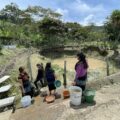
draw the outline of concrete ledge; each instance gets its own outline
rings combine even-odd
[[[90,88],[94,88],[92,89],[98,90],[103,87],[107,85],[110,85],[116,83],[120,83],[120,72],[118,73],[111,75],[99,80],[95,80],[94,82],[94,80],[89,82],[88,80],[87,85],[88,90]]]

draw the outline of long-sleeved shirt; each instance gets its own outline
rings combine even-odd
[[[85,76],[87,73],[87,68],[85,68],[83,63],[77,63],[75,67],[76,75],[76,77],[74,78],[78,79]]]
[[[54,70],[49,68],[48,70],[47,68],[45,74],[48,84],[54,83],[55,79]]]
[[[43,69],[38,69],[38,71],[37,78],[35,79],[39,80],[43,78],[44,74],[44,73]]]
[[[28,76],[27,72],[22,72],[24,73],[20,73],[18,77],[18,79],[21,79],[23,83],[24,83],[24,82],[29,80],[29,74]]]

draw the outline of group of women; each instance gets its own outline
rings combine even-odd
[[[48,86],[49,90],[50,95],[51,94],[55,93],[56,88],[54,83],[56,79],[55,73],[53,69],[52,68],[51,64],[50,62],[46,64],[45,71],[42,63],[41,64],[37,64],[38,72],[36,79],[34,82],[36,89],[38,89],[38,85],[37,83],[39,80],[42,86],[43,87],[44,87],[44,83],[43,79],[44,77],[47,81]],[[84,92],[86,85],[87,74],[88,64],[86,58],[86,56],[81,52],[77,54],[77,57],[78,61],[75,65],[75,69],[76,73],[75,78],[72,84],[72,85],[80,87]],[[24,67],[20,67],[19,70],[19,76],[18,78],[20,82],[21,86],[22,95],[30,95],[32,98],[33,94],[33,88],[29,80],[29,76],[25,70]]]

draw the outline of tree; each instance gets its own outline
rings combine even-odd
[[[2,50],[2,45],[0,41],[0,55]]]
[[[105,29],[107,33],[109,36],[109,40],[116,41],[120,41],[120,10],[114,10],[110,16],[111,17],[107,18],[107,22],[105,24]]]
[[[50,18],[59,19],[62,15],[58,13],[57,13],[50,9],[46,9],[42,7],[38,6],[29,6],[25,11],[25,12],[30,13],[31,17],[35,18],[35,21],[38,21],[42,18],[49,17]]]
[[[66,29],[64,23],[61,22],[63,21],[59,21],[61,20],[45,17],[47,18],[45,18],[41,21],[39,23],[39,29],[41,34],[42,32],[43,36],[43,40],[42,44],[51,46],[51,47],[53,46],[60,45],[64,44],[64,35],[66,31]]]
[[[68,38],[68,42],[72,42],[79,43],[83,41],[87,40],[88,35],[89,31],[89,28],[88,27],[84,27],[77,23],[68,22],[67,24],[66,22],[66,26],[68,30],[67,34]]]
[[[61,16],[59,13],[57,13],[50,9],[46,9],[39,6],[29,6],[27,9],[23,10],[19,9],[19,6],[17,4],[13,3],[7,5],[1,10],[0,11],[0,36],[2,36],[10,38],[14,38],[17,43],[20,44],[29,43],[27,42],[35,41],[32,43],[36,42],[38,44],[33,44],[36,45],[40,44],[42,40],[42,36],[44,36],[39,33],[39,21],[40,21],[46,17],[50,17],[49,18],[58,20]],[[13,39],[9,40],[12,41],[13,41]]]
[[[17,5],[18,4],[12,3],[10,4],[5,6],[5,8],[3,8],[0,12],[0,17],[2,21],[3,19],[10,22],[15,23],[15,24],[19,22],[18,21],[19,17],[22,12]]]
[[[67,42],[74,42],[80,38],[79,30],[81,26],[79,25],[81,24],[76,23],[68,22],[65,24],[68,30],[67,34],[68,38],[69,41]]]

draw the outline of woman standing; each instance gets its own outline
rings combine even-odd
[[[86,86],[87,74],[88,64],[86,60],[86,56],[81,52],[82,53],[78,53],[77,56],[78,61],[75,66],[76,76],[75,75],[74,85],[81,87],[82,91],[84,91]]]
[[[51,66],[51,63],[47,63],[46,65],[45,72],[45,76],[48,83],[48,89],[49,87],[50,96],[52,94],[52,90],[54,90],[54,94],[56,89],[56,88],[54,84],[55,80],[55,75],[54,71]]]
[[[18,79],[21,85],[22,96],[26,95],[30,95],[32,97],[33,96],[31,82],[30,84],[29,77],[29,76],[25,70],[24,67],[20,67],[19,70],[19,74]]]

